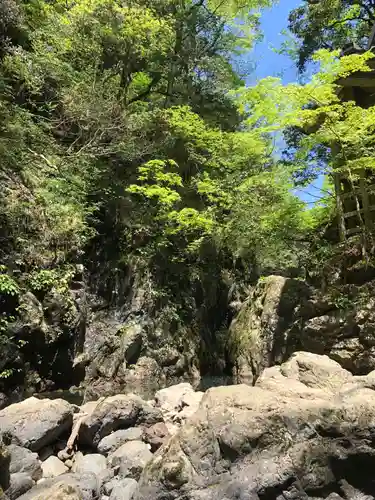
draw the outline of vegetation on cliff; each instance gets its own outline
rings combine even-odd
[[[364,110],[351,103],[340,103],[336,91],[335,78],[366,67],[367,54],[348,56],[338,61],[336,53],[318,52],[322,68],[309,84],[283,87],[276,79],[266,79],[253,88],[245,88],[244,76],[233,60],[251,48],[259,34],[259,9],[270,7],[272,0],[221,1],[175,0],[128,0],[26,1],[2,0],[0,7],[0,177],[3,188],[0,194],[1,247],[0,252],[0,301],[3,317],[0,327],[0,348],[9,352],[9,359],[15,359],[23,341],[6,326],[17,313],[19,295],[29,290],[41,300],[52,288],[67,298],[76,265],[82,263],[89,273],[92,286],[109,300],[118,300],[117,283],[130,267],[147,278],[154,312],[167,308],[170,318],[192,323],[197,307],[204,305],[200,318],[214,315],[216,295],[210,296],[213,281],[222,283],[226,292],[270,270],[301,267],[315,230],[330,221],[334,211],[328,185],[328,196],[313,210],[306,210],[305,204],[292,193],[293,180],[301,176],[306,180],[317,155],[328,169],[332,168],[331,141],[338,136],[342,147],[337,159],[354,173],[360,166],[371,166],[375,116],[372,108]],[[349,28],[360,39],[369,33],[366,5],[347,8],[346,2],[334,2],[335,9],[308,3],[291,14],[291,29],[299,41],[299,65],[302,69],[315,50],[322,47],[334,27],[333,48],[339,47]],[[294,135],[294,148],[285,160],[274,155],[275,133],[285,132]],[[206,345],[213,333],[227,326],[227,312],[211,320]],[[13,374],[9,367],[0,365],[0,378]],[[318,123],[313,134],[304,135],[301,131]],[[318,22],[321,35],[310,42]],[[307,21],[300,21],[307,8]],[[348,23],[355,15],[358,22]]]

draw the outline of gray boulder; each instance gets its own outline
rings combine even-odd
[[[129,441],[138,440],[138,441],[142,440],[143,434],[142,428],[138,427],[133,427],[126,429],[121,429],[112,433],[101,440],[98,445],[98,452],[106,456],[111,453],[117,449],[123,444]]]
[[[58,457],[54,456],[51,456],[43,462],[42,463],[43,477],[46,478],[53,478],[59,476],[68,472],[68,469],[64,464]]]
[[[281,374],[291,380],[297,380],[306,386],[310,388],[326,390],[334,394],[346,383],[351,381],[353,377],[351,373],[343,368],[335,361],[324,355],[322,356],[307,352],[297,352],[292,355],[290,359],[280,367]]]
[[[163,419],[160,410],[154,408],[148,404],[141,398],[132,394],[120,395],[109,397],[102,401],[81,425],[79,436],[79,441],[85,445],[96,447],[102,439],[118,429],[133,427],[136,425],[144,424],[151,425]]]
[[[73,466],[73,472],[76,472],[80,474],[87,473],[92,473],[98,476],[102,475],[103,473],[107,471],[107,463],[106,459],[103,455],[97,454],[89,454],[87,455],[80,455],[75,462]]]
[[[25,473],[31,477],[35,481],[39,480],[43,474],[38,454],[32,452],[28,449],[15,445],[9,445],[8,450],[10,454],[10,465],[9,469],[11,474],[20,473]]]
[[[100,484],[94,474],[75,474],[69,473],[52,479],[47,479],[33,487],[32,489],[20,497],[20,500],[98,500],[100,493]]]
[[[33,451],[38,451],[49,444],[54,442],[63,432],[68,430],[72,426],[74,407],[67,402],[61,399],[50,400],[31,397],[19,403],[13,404],[0,411],[0,430],[11,437],[13,443],[28,448]]]
[[[109,497],[114,487],[119,483],[120,479],[118,476],[116,476],[111,479],[111,480],[107,482],[103,485],[102,489],[105,495],[109,495],[107,496]]]
[[[7,497],[11,500],[15,500],[28,491],[34,486],[34,482],[30,476],[27,473],[21,472],[19,473],[11,474],[10,479],[10,485],[6,493]]]
[[[185,395],[189,393],[194,393],[194,390],[191,384],[185,382],[179,384],[168,387],[160,390],[156,392],[155,396],[156,406],[160,408],[165,413],[171,412],[175,412],[179,411],[182,407],[182,401]]]
[[[138,490],[138,482],[133,479],[129,478],[125,478],[120,480],[114,487],[110,495],[110,500],[131,500],[135,499],[135,496]]]
[[[42,488],[37,487],[30,491],[27,497],[23,496],[19,499],[23,500],[26,498],[30,500],[82,500],[82,493],[76,485],[67,483],[65,481],[61,481],[56,484],[50,486],[46,486]]]
[[[213,388],[206,392],[198,410],[172,438],[153,457],[145,467],[140,480],[139,499],[170,500],[177,498],[188,500],[206,500],[263,499],[272,500],[327,499],[332,492],[348,500],[360,499],[359,492],[374,498],[373,469],[375,461],[375,376],[353,377],[328,358],[297,352],[290,361],[278,367],[266,369],[258,386],[239,385]]]
[[[130,477],[138,479],[145,466],[152,458],[152,454],[149,449],[148,445],[140,441],[130,441],[122,445],[122,446],[108,457],[108,463],[111,468],[119,466],[119,474],[124,477]]]

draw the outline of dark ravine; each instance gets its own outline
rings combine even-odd
[[[305,280],[279,275],[270,275],[253,284],[246,298],[242,282],[211,279],[206,299],[202,292],[190,291],[194,306],[189,317],[173,320],[166,307],[156,304],[148,291],[152,284],[139,279],[122,277],[122,299],[115,299],[94,285],[93,277],[80,265],[72,277],[68,294],[62,294],[53,289],[38,296],[29,291],[20,296],[17,320],[9,327],[13,337],[24,343],[16,350],[5,351],[0,363],[1,369],[11,368],[13,376],[1,380],[0,392],[6,393],[0,398],[0,406],[29,395],[65,391],[70,399],[79,402],[82,396],[85,402],[103,396],[132,391],[148,399],[160,388],[188,380],[196,389],[239,382],[254,384],[265,368],[284,362],[297,350],[328,355],[357,376],[375,370],[373,296],[375,284],[371,267],[362,263],[360,255],[347,254],[338,246],[336,253],[319,276]],[[128,281],[128,289],[123,286],[123,281]]]
[[[62,293],[52,287],[47,291],[36,293],[25,289],[9,312],[14,314],[16,320],[8,326],[8,336],[14,340],[0,361],[0,370],[11,370],[11,376],[0,380],[0,390],[14,401],[36,393],[48,393],[62,390],[85,395],[85,400],[96,399],[105,394],[110,395],[131,390],[148,397],[164,386],[187,380],[197,387],[202,377],[205,381],[211,377],[232,378],[232,361],[228,356],[225,335],[233,314],[230,303],[239,287],[215,276],[193,289],[182,290],[180,298],[166,304],[160,303],[153,298],[155,283],[150,282],[147,277],[127,276],[125,271],[118,280],[113,281],[111,291],[99,286],[98,281],[104,278],[94,275],[81,266],[76,266],[76,272],[72,274],[68,289]],[[170,311],[176,305],[180,299],[181,317]],[[219,260],[213,265],[220,266]],[[114,294],[115,285],[119,287]]]

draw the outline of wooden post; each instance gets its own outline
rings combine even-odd
[[[364,217],[364,221],[366,229],[368,232],[371,228],[372,223],[370,211],[369,200],[366,182],[365,171],[364,169],[361,169],[360,174],[360,179],[359,183],[360,191],[362,199],[362,204]]]

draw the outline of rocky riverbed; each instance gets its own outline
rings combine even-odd
[[[369,500],[375,498],[375,371],[363,376],[354,376],[328,357],[297,351],[285,364],[265,369],[255,386],[239,385],[217,387],[198,393],[186,382],[158,391],[153,400],[147,401],[134,394],[120,394],[77,406],[60,399],[56,400],[31,398],[0,410],[0,428],[3,442],[0,453],[0,480],[2,500],[220,500],[292,500],[296,499],[327,500]]]

